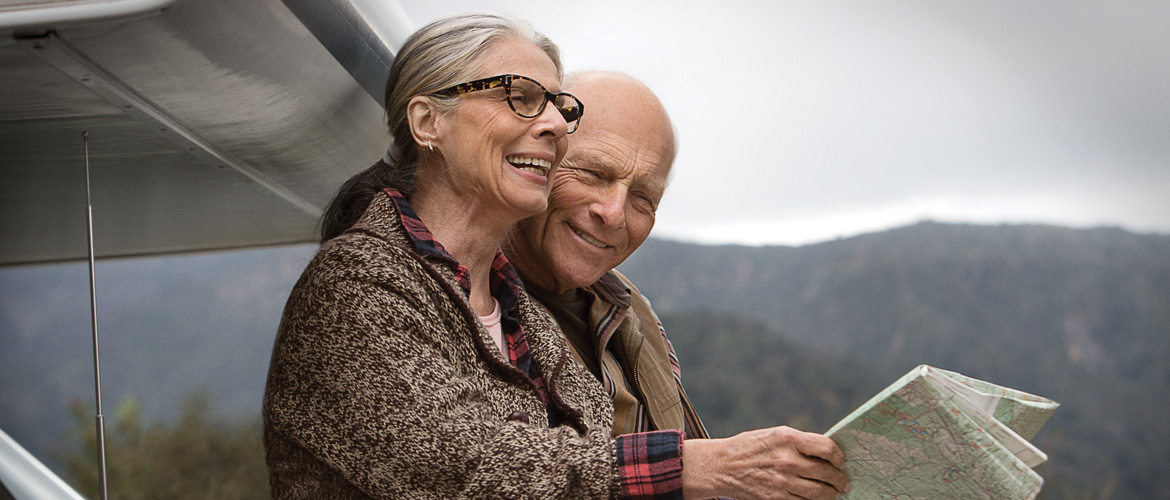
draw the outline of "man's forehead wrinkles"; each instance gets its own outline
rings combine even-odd
[[[590,164],[596,167],[601,167],[620,172],[624,175],[647,175],[658,165],[668,160],[655,144],[644,144],[607,131],[596,133],[587,140],[570,147],[577,147],[578,156],[573,163],[578,164]]]
[[[599,146],[607,150],[608,154],[615,157],[628,156],[630,152],[637,150],[639,145],[634,141],[619,134],[608,131],[601,131],[592,138]]]
[[[583,166],[587,165],[596,168],[604,169],[616,173],[626,173],[633,170],[633,166],[637,160],[637,154],[631,155],[628,149],[621,145],[612,144],[606,141],[597,141],[587,147],[581,147],[573,163]]]
[[[666,188],[666,182],[664,176],[652,175],[650,171],[646,171],[644,175],[640,175],[636,182],[640,185],[653,192],[660,195],[663,194]]]

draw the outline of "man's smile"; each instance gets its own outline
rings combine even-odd
[[[607,248],[613,246],[606,243],[595,238],[574,226],[569,225],[570,229],[577,235],[587,242],[599,248]]]

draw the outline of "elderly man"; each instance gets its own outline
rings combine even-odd
[[[613,269],[644,242],[653,226],[675,156],[675,137],[668,115],[652,91],[629,76],[606,72],[592,72],[568,77],[565,87],[588,106],[588,117],[569,141],[569,149],[556,175],[547,212],[521,222],[509,237],[505,251],[534,297],[546,306],[561,326],[579,360],[593,372],[613,397],[615,410],[614,436],[666,429],[683,429],[689,439],[683,449],[682,489],[687,498],[726,496],[741,498],[831,498],[848,489],[843,453],[827,437],[783,427],[749,431],[727,439],[708,439],[681,386],[676,357],[650,304],[625,277]]]

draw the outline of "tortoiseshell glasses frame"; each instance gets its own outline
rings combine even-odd
[[[568,125],[567,133],[572,133],[578,128],[585,106],[574,96],[566,92],[551,93],[541,84],[535,80],[521,75],[504,74],[455,85],[432,93],[437,96],[457,97],[468,93],[502,87],[505,91],[505,99],[512,110],[518,115],[525,118],[533,118],[540,115],[548,102],[552,102]]]

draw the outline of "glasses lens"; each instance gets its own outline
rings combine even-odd
[[[576,130],[583,112],[583,107],[579,101],[571,95],[562,93],[557,95],[554,103],[558,110],[562,115],[568,125],[568,132],[571,133]]]
[[[509,95],[510,103],[517,114],[529,118],[537,116],[542,110],[545,99],[545,90],[538,84],[531,81],[517,78],[512,80]]]

